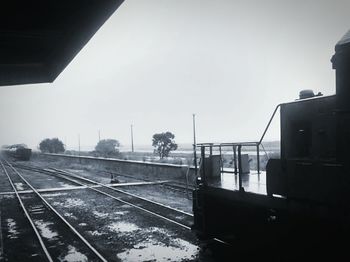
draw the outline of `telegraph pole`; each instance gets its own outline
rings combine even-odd
[[[133,137],[133,126],[131,123],[131,140],[132,152],[134,152],[134,148]]]

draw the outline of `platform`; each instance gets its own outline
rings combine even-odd
[[[267,195],[266,188],[266,172],[261,170],[259,175],[257,171],[252,170],[249,174],[242,175],[242,184],[246,192],[250,192],[265,195]],[[209,186],[230,190],[239,190],[239,180],[238,175],[231,173],[222,172],[219,178],[211,179],[207,180]],[[229,172],[234,171],[226,168],[223,170]]]

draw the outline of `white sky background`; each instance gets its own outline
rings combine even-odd
[[[170,131],[175,133],[177,143],[192,143],[192,112],[197,114],[197,141],[202,142],[228,142],[259,139],[277,103],[292,101],[297,98],[300,90],[309,89],[328,95],[335,93],[335,79],[330,60],[334,52],[334,45],[350,27],[350,0],[298,0],[294,1],[278,0],[215,0],[126,0],[61,74],[53,84],[28,85],[0,88],[0,144],[25,143],[34,149],[43,138],[56,137],[67,143],[68,148],[77,147],[79,133],[81,137],[82,148],[95,145],[98,140],[98,130],[101,130],[101,138],[116,138],[125,146],[130,145],[130,124],[134,123],[134,144],[151,145],[152,135],[157,132]],[[265,139],[270,140],[280,139],[277,120]]]

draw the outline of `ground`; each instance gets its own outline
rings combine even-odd
[[[76,184],[51,175],[25,170],[19,171],[35,188],[43,190],[42,195],[49,203],[109,261],[221,261],[223,257],[217,260],[213,251],[207,248],[206,244],[198,240],[194,233],[190,230],[179,226],[129,205],[122,203],[86,188],[77,188]],[[14,194],[8,194],[11,190],[6,181],[6,177],[1,173],[0,185],[1,193],[1,223],[3,238],[2,247],[4,251],[3,256],[5,261],[20,261],[23,256],[32,257],[28,261],[40,261],[43,256],[37,241],[33,241],[34,237],[29,226],[20,209]],[[35,223],[45,241],[50,243],[52,252],[62,252],[55,257],[56,261],[95,261],[81,246],[73,244],[64,246],[63,241],[55,242],[60,236],[59,227],[53,219],[46,217],[40,217],[41,208],[30,208],[38,217]],[[192,199],[188,197],[185,190],[177,190],[158,184],[152,185],[133,185],[118,187],[122,190],[143,197],[184,212],[183,214],[192,213]],[[15,163],[47,168],[58,168],[108,185],[111,181],[111,177],[102,167],[84,166],[77,164],[68,164],[63,161],[37,157],[28,162],[17,162]],[[19,180],[14,183],[17,189],[22,191],[21,198],[34,202],[33,193],[27,192],[29,188]],[[143,177],[118,177],[119,183],[143,182]],[[17,252],[9,252],[16,246]],[[125,200],[129,197],[120,197]],[[181,220],[181,213],[178,218]]]

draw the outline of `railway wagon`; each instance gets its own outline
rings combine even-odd
[[[196,145],[201,148],[201,158],[197,180],[197,189],[193,191],[194,230],[200,237],[221,239],[245,246],[250,250],[255,250],[259,247],[270,249],[269,254],[280,252],[287,256],[298,256],[296,261],[303,259],[305,254],[321,258],[325,255],[336,256],[346,253],[348,240],[350,233],[350,80],[350,31],[335,45],[335,53],[331,60],[333,67],[336,71],[336,94],[331,96],[316,95],[309,90],[301,91],[297,100],[277,106],[260,140],[255,142],[215,144],[209,143]],[[260,172],[259,166],[256,174],[246,175],[243,171],[243,159],[241,153],[242,148],[248,146],[256,148],[258,160],[263,138],[278,108],[280,112],[280,146],[281,150],[280,159],[269,159],[265,172]],[[232,148],[235,167],[231,172],[214,163],[217,157],[214,152],[220,152],[224,146]]]
[[[15,158],[15,159],[23,161],[29,161],[32,153],[32,150],[24,145],[20,144],[21,145],[15,145],[9,146],[2,148],[2,151],[4,155]]]

